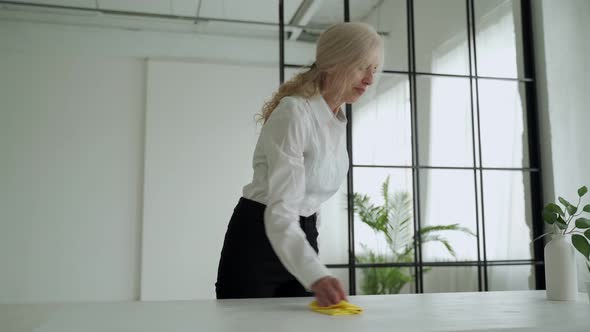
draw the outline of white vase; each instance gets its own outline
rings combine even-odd
[[[588,296],[589,300],[590,303],[590,281],[586,281],[585,283]]]
[[[545,268],[546,290],[548,300],[567,301],[576,301],[578,290],[577,271],[574,248],[568,236],[555,234],[550,242],[546,244],[544,249],[545,261]]]

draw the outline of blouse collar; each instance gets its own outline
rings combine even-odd
[[[317,110],[316,112],[320,120],[327,123],[332,122],[338,123],[344,125],[348,122],[346,116],[343,106],[340,106],[338,112],[335,114],[329,106],[323,97],[320,92],[309,99],[312,109]]]

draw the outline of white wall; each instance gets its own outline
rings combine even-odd
[[[259,130],[254,119],[264,101],[278,85],[278,67],[229,65],[215,65],[161,61],[148,61],[145,192],[141,300],[215,298],[214,286],[221,247],[228,221],[241,194],[242,186],[248,183],[252,176],[251,160]]]
[[[251,158],[258,132],[253,116],[278,85],[278,40],[257,38],[251,39],[199,33],[200,25],[138,19],[128,20],[97,15],[68,16],[52,13],[43,14],[0,9],[0,184],[0,302],[151,300],[213,298],[217,264],[226,226],[235,204],[251,175]],[[306,63],[314,45],[290,42],[290,57],[294,63]]]
[[[577,189],[583,185],[590,186],[590,156],[589,152],[590,132],[589,128],[590,120],[590,93],[590,79],[587,74],[590,70],[590,40],[587,35],[590,30],[590,2],[585,0],[554,1],[550,0],[533,0],[537,75],[537,85],[541,128],[542,164],[543,172],[544,198],[545,204],[561,196],[573,202],[577,197]],[[583,280],[590,280],[590,275],[584,266],[580,255],[578,268],[579,290],[584,291]],[[585,204],[590,203],[586,196]]]
[[[95,26],[73,25],[16,20],[0,9],[0,216],[0,302],[87,301],[137,300],[143,292],[150,299],[193,298],[213,298],[213,281],[225,227],[239,193],[249,174],[255,134],[253,116],[278,82],[278,42],[202,35],[191,32],[113,29]],[[164,232],[162,241],[154,241],[152,220],[163,214],[171,216],[170,210],[154,210],[166,203],[159,195],[167,189],[177,194],[189,189],[190,201],[174,201],[171,206],[185,205],[191,214],[171,219],[173,225],[189,220],[188,229],[168,229],[184,236],[168,248]],[[151,76],[151,118],[147,119],[149,129],[146,200],[144,204],[144,147],[147,77],[146,57],[168,58],[177,75]],[[180,142],[179,131],[164,124],[185,124],[189,140],[172,165],[158,158],[163,154],[153,154],[159,145]],[[177,182],[167,182],[166,175],[178,169],[187,170],[186,177]],[[185,59],[226,64],[201,68]],[[162,274],[170,257],[176,258],[169,273]],[[183,122],[181,116],[190,113],[194,122]],[[234,68],[226,67],[231,62],[242,64]],[[175,145],[167,153],[180,152]],[[267,63],[267,68],[250,64]],[[193,274],[183,273],[186,265]],[[160,100],[170,104],[158,106]],[[170,166],[165,173],[161,165]],[[144,212],[147,225],[143,227]]]
[[[139,272],[139,229],[141,201],[144,94],[144,62],[136,59],[96,57],[56,56],[0,50],[0,302],[11,302],[105,300],[125,300],[137,297]]]

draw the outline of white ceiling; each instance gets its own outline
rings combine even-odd
[[[184,24],[191,17],[219,19],[235,21],[252,21],[278,24],[278,0],[15,0],[11,1],[26,4],[33,4],[128,12],[184,17]],[[334,23],[343,21],[343,0],[284,0],[284,13],[285,23],[289,25],[287,30],[290,40],[313,41],[322,29]],[[213,20],[201,25],[198,32],[265,38],[276,38],[276,27],[240,23],[220,22]],[[385,0],[350,0],[352,20],[360,20],[376,9]],[[48,12],[48,8],[33,6],[22,6],[28,11]],[[58,12],[66,16],[73,11],[65,9],[52,8],[51,13]],[[300,29],[292,26],[305,26],[309,29]]]
[[[186,16],[193,17],[197,14],[197,8],[201,17],[267,22],[278,22],[278,0],[16,0],[15,2],[35,4],[63,6],[96,9],[124,11],[143,13]],[[291,18],[303,0],[287,0],[285,3],[285,18]]]
[[[154,14],[175,15],[193,17],[197,14],[201,17],[260,22],[278,23],[278,0],[11,0],[14,2],[95,9],[123,11]],[[316,3],[308,21],[309,25],[320,26],[343,21],[343,0],[284,0],[285,23],[299,24],[291,21],[299,7],[305,2]],[[383,0],[354,0],[350,2],[353,19],[359,19],[363,17]]]

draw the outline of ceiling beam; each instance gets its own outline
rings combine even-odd
[[[324,0],[303,0],[290,22],[290,24],[301,26],[306,26],[319,9],[323,1]],[[294,28],[290,36],[289,35],[289,40],[296,41],[304,30],[301,28]]]

